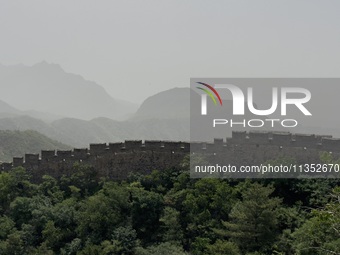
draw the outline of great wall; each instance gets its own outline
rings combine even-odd
[[[45,151],[41,151],[41,155],[37,154],[25,154],[25,157],[14,157],[12,163],[2,163],[0,167],[2,171],[10,171],[13,167],[17,167],[21,166],[32,173],[34,179],[38,179],[45,174],[58,178],[64,174],[70,174],[69,171],[75,163],[84,164],[93,167],[97,177],[106,177],[112,179],[122,179],[126,178],[130,172],[149,173],[155,169],[164,169],[174,167],[178,167],[186,155],[197,152],[213,155],[219,155],[223,157],[233,164],[248,163],[248,164],[260,162],[279,157],[293,157],[298,161],[311,161],[319,160],[320,151],[326,151],[331,153],[336,157],[340,158],[340,139],[336,139],[329,135],[300,134],[296,134],[280,132],[265,132],[253,131],[245,132],[232,132],[232,137],[225,139],[215,139],[213,143],[197,142],[191,143],[183,142],[139,140],[127,141],[119,143],[114,143],[90,144],[89,148],[68,150],[69,151],[57,151],[51,150]]]

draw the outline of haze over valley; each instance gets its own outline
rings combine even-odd
[[[198,95],[187,87],[169,89],[150,96],[139,105],[112,97],[106,92],[104,88],[95,82],[85,80],[81,76],[66,72],[58,64],[49,64],[44,61],[30,67],[22,65],[10,66],[0,65],[0,88],[2,92],[0,96],[0,130],[24,131],[33,130],[55,141],[71,147],[87,147],[91,143],[99,143],[120,142],[126,140],[163,140],[190,141],[189,123],[190,115],[190,100],[200,100]],[[329,116],[317,112],[319,106],[317,100],[311,106],[314,122],[325,123],[321,126],[313,127],[313,122],[303,123],[299,129],[291,130],[295,132],[306,133],[330,134],[336,137],[340,137],[340,132],[335,128],[336,123],[326,121]],[[194,140],[213,141],[217,134],[202,131]],[[336,97],[337,93],[325,94],[320,87],[313,86],[313,93],[328,98]],[[225,115],[217,107],[211,107],[212,115],[219,117]],[[196,130],[205,130],[209,122],[197,124]],[[233,103],[226,97],[223,103],[231,109]],[[231,137],[231,131],[227,130],[222,138]],[[324,104],[331,104],[332,100],[324,100]],[[330,109],[330,114],[335,114],[336,109]],[[252,116],[247,112],[248,118]]]
[[[33,130],[57,142],[73,147],[87,147],[91,143],[103,143],[130,140],[176,140],[189,141],[189,88],[176,88],[156,94],[146,99],[140,106],[133,103],[113,98],[107,94],[104,88],[94,82],[87,81],[80,76],[65,72],[59,65],[42,62],[31,67],[22,65],[10,66],[0,66],[0,88],[3,92],[0,96],[0,130],[24,131]]]

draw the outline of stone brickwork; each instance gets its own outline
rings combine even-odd
[[[215,139],[213,143],[200,142],[191,144],[184,142],[139,140],[127,141],[119,143],[112,143],[90,144],[89,148],[69,150],[70,151],[42,151],[41,154],[25,154],[25,157],[14,157],[12,163],[2,163],[0,166],[1,170],[8,171],[13,167],[21,166],[30,171],[35,179],[39,179],[42,175],[47,174],[57,178],[65,174],[70,174],[69,171],[75,163],[85,164],[91,166],[99,177],[106,177],[112,179],[126,179],[130,172],[145,173],[149,173],[155,169],[161,170],[165,168],[178,167],[184,157],[190,153],[190,146],[195,151],[212,154],[218,153],[224,155],[236,163],[241,160],[244,163],[250,163],[280,156],[293,156],[296,158],[306,158],[313,159],[318,157],[320,151],[332,152],[336,155],[340,154],[340,139],[335,139],[328,135],[323,136],[317,135],[298,134],[274,132],[243,132],[233,132],[232,137],[225,140],[221,139]]]

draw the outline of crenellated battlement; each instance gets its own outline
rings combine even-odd
[[[59,151],[51,150],[42,150],[40,154],[25,154],[25,157],[13,157],[13,166],[19,166],[25,163],[31,165],[38,164],[39,160],[47,162],[59,160],[75,160],[84,159],[95,156],[103,156],[114,153],[145,151],[170,152],[177,152],[186,153],[190,151],[190,146],[189,142],[150,140],[126,140],[125,142],[111,143],[90,144],[89,148],[76,148],[72,150]],[[287,132],[275,132],[253,131],[248,132],[244,131],[232,131],[232,138],[222,139],[214,139],[214,143],[200,142],[191,144],[195,149],[209,150],[215,150],[219,151],[222,147],[238,144],[247,145],[245,144],[253,145],[255,144],[259,146],[272,145],[291,147],[297,147],[323,150],[328,151],[340,152],[340,139],[336,139],[329,135],[299,134],[294,134]]]
[[[227,144],[231,144],[268,145],[273,145],[291,147],[298,147],[303,148],[316,149],[328,151],[333,151],[340,152],[340,139],[336,139],[329,135],[300,134],[295,134],[287,132],[274,132],[252,131],[249,132],[243,131],[241,132],[233,132],[232,138],[227,138]]]
[[[22,166],[34,173],[40,175],[48,173],[58,177],[64,172],[59,169],[70,169],[75,162],[82,162],[91,166],[99,171],[101,176],[108,176],[111,178],[125,178],[129,170],[145,172],[156,168],[173,167],[179,164],[185,155],[190,152],[190,146],[192,151],[199,151],[205,153],[224,153],[229,154],[236,158],[242,155],[236,155],[235,153],[247,153],[254,156],[259,150],[264,151],[270,151],[271,156],[278,150],[288,151],[293,154],[302,154],[312,150],[314,154],[318,151],[324,151],[340,153],[340,139],[336,139],[329,135],[299,134],[294,134],[287,132],[244,131],[240,132],[234,131],[231,138],[223,139],[216,139],[212,142],[200,142],[192,143],[176,141],[143,140],[127,140],[123,142],[111,143],[90,144],[88,148],[76,148],[72,150],[43,150],[40,154],[27,154],[23,157],[14,157],[12,163],[2,163],[0,166],[1,170],[7,171],[14,167]],[[237,152],[236,147],[240,145],[243,149]]]

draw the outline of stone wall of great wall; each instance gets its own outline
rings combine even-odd
[[[121,143],[99,144],[90,144],[89,148],[79,149],[75,149],[67,151],[42,151],[41,154],[27,154],[23,157],[14,157],[12,163],[2,163],[0,167],[2,171],[9,171],[14,167],[21,166],[30,171],[35,179],[39,179],[42,175],[47,174],[57,178],[65,174],[70,174],[70,170],[75,163],[90,165],[96,172],[97,177],[107,177],[111,179],[123,179],[127,177],[130,172],[149,173],[155,169],[163,169],[173,167],[178,167],[184,157],[190,153],[190,146],[192,152],[215,154],[225,157],[233,164],[240,164],[262,162],[266,160],[281,157],[293,157],[304,162],[307,161],[319,160],[319,155],[321,151],[331,152],[338,157],[340,156],[340,139],[335,139],[327,135],[323,136],[317,135],[298,134],[274,132],[260,132],[256,131],[248,132],[233,132],[231,138],[223,139],[216,139],[211,143],[198,142],[194,143],[163,141],[126,141]]]

